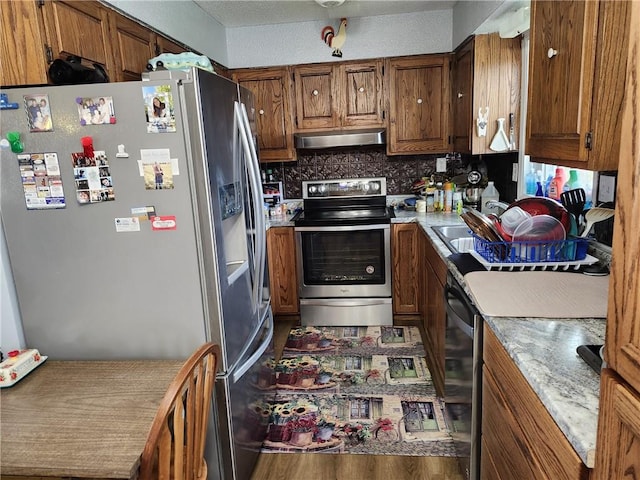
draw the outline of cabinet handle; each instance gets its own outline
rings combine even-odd
[[[319,93],[320,92],[316,89],[312,91],[312,94],[315,96],[317,96]]]
[[[420,98],[418,98],[417,101],[418,104],[422,104],[423,102],[424,101]]]
[[[365,91],[364,87],[361,87],[357,90],[361,93]]]
[[[264,110],[262,109],[260,109],[258,113],[261,115],[264,115]]]
[[[558,53],[557,50],[553,49],[554,48],[549,48],[548,52],[547,53],[549,59],[553,58]]]
[[[457,95],[457,98],[461,98],[465,95],[464,94],[459,92]]]

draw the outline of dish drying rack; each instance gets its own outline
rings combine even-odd
[[[473,242],[473,248],[469,252],[488,270],[577,270],[583,265],[589,265],[597,262],[597,258],[587,254],[588,246],[588,240],[584,238],[574,237],[559,241],[538,241],[490,242],[472,232]]]

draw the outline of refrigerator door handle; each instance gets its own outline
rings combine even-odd
[[[235,113],[238,123],[238,128],[242,144],[246,159],[246,165],[253,204],[253,214],[252,223],[255,229],[254,236],[254,270],[252,295],[254,308],[258,310],[260,302],[260,294],[262,286],[262,265],[264,257],[264,245],[265,241],[264,232],[264,219],[262,215],[262,206],[261,201],[262,197],[261,184],[259,177],[256,171],[255,163],[257,160],[257,156],[253,150],[249,139],[248,120],[244,106],[238,102],[235,102]],[[259,211],[261,215],[257,215]]]
[[[268,322],[268,327],[267,334],[262,342],[256,350],[243,364],[238,366],[234,371],[232,377],[232,381],[235,383],[239,381],[242,377],[255,363],[264,353],[272,342],[274,331],[274,321],[272,316],[269,312],[265,317],[265,322]],[[260,325],[263,326],[264,322]]]

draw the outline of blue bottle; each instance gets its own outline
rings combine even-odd
[[[535,196],[543,197],[544,195],[542,184],[539,180],[537,183],[536,193],[535,191]]]

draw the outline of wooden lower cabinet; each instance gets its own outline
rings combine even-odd
[[[416,315],[420,314],[419,303],[421,259],[419,257],[419,226],[415,223],[400,223],[391,225],[392,276],[392,299],[394,315]]]
[[[506,480],[589,480],[590,471],[582,462],[579,457],[506,351],[489,327],[485,325],[484,336],[484,356],[482,406],[482,441],[481,468],[483,472],[492,472],[490,477],[482,477],[487,480],[499,479]],[[490,461],[489,465],[484,465],[486,457]],[[610,479],[622,477],[611,476]]]
[[[293,227],[271,227],[267,232],[267,249],[272,309],[274,315],[299,315],[300,311],[298,289],[295,236]]]
[[[444,294],[448,267],[438,253],[425,233],[421,232],[421,257],[424,268],[422,270],[423,279],[420,311],[422,315],[422,321],[426,336],[426,352],[427,360],[437,394],[444,396],[445,354],[446,309]]]
[[[604,369],[601,374],[601,405],[608,407],[600,410],[599,417],[599,436],[594,479],[601,480],[636,478],[640,475],[640,394],[632,389],[612,369]]]

